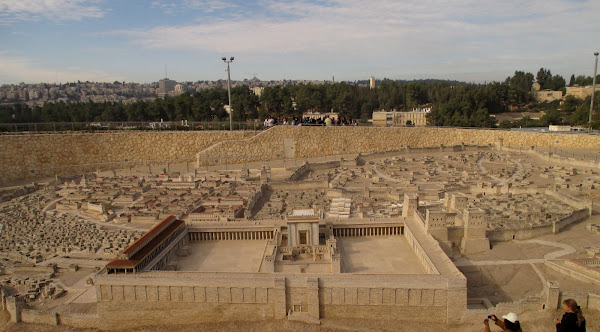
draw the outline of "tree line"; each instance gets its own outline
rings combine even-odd
[[[438,80],[402,81],[382,80],[375,89],[357,83],[291,84],[283,86],[265,87],[260,97],[254,94],[248,86],[232,87],[233,121],[244,121],[256,119],[262,120],[269,116],[278,117],[300,118],[305,111],[338,112],[342,117],[364,121],[371,118],[373,111],[394,109],[405,111],[425,105],[433,105],[427,121],[433,126],[493,127],[496,121],[489,115],[507,112],[528,110],[541,107],[534,102],[531,93],[532,82],[537,81],[543,89],[564,90],[567,82],[559,75],[554,75],[548,70],[543,68],[535,75],[518,70],[503,82],[493,82],[485,84],[475,84]],[[220,121],[229,119],[224,107],[228,102],[227,89],[216,87],[191,94],[185,93],[172,97],[147,101],[143,100],[127,103],[59,102],[30,107],[24,104],[0,105],[0,123],[134,121]],[[546,120],[550,122],[581,121],[586,102],[568,97],[563,106],[550,104],[540,106],[554,115]],[[569,85],[585,85],[591,81],[591,77],[572,75]]]

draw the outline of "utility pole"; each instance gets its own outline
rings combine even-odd
[[[232,116],[233,110],[231,100],[231,88],[230,69],[230,63],[234,61],[234,57],[230,57],[230,61],[229,59],[228,61],[226,57],[222,57],[222,59],[226,64],[227,62],[228,83],[228,91],[229,107],[230,127],[230,132],[232,129]]]
[[[596,83],[598,59],[599,52],[594,52],[595,60],[594,70],[593,79],[592,89],[590,106],[589,121],[589,129],[591,133],[592,127],[592,118],[594,103],[594,99]]]

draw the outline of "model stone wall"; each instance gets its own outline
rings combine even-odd
[[[559,230],[573,223],[577,223],[586,219],[589,217],[589,209],[580,209],[582,210],[577,210],[566,216],[560,220],[548,225],[536,226],[530,228],[516,229],[500,229],[487,231],[487,237],[489,241],[498,242],[517,240],[525,240],[549,234],[555,234],[561,231]]]
[[[428,273],[433,274],[437,274],[439,273],[423,248],[416,238],[408,225],[406,225],[404,230],[407,241],[413,250],[423,269]]]
[[[66,312],[57,313],[58,317],[58,324],[68,326],[79,328],[98,328],[98,316],[94,314],[69,313]]]
[[[0,135],[0,182],[21,179],[31,179],[47,176],[75,174],[103,169],[123,168],[129,166],[126,162],[143,160],[190,159],[197,157],[200,168],[208,163],[202,158],[227,157],[227,163],[262,160],[266,158],[309,158],[340,154],[371,153],[400,150],[407,148],[435,148],[465,145],[493,146],[502,138],[504,147],[525,149],[533,147],[600,149],[600,135],[519,132],[499,130],[422,127],[324,127],[279,126],[256,134],[252,131],[188,131],[149,132],[133,131],[101,133],[79,133]],[[211,164],[226,162],[221,159],[207,162]],[[86,167],[67,167],[71,165],[81,165],[92,164]]]
[[[392,320],[406,320],[409,316],[412,321],[441,322],[446,322],[447,294],[447,289],[389,288],[345,287],[347,288],[336,287],[332,288],[322,288],[320,292],[322,308],[321,312],[323,318],[346,318],[350,317],[357,318]]]
[[[26,309],[21,310],[21,321],[25,323],[39,324],[50,325],[58,325],[58,316],[56,312],[49,312]]]
[[[205,150],[199,150],[198,158],[223,157],[241,156],[238,162],[259,160],[266,156],[281,155],[289,155],[292,150],[294,158],[311,158],[329,155],[359,153],[371,153],[400,150],[406,148],[419,148],[464,145],[491,146],[496,144],[500,138],[504,141],[502,146],[527,149],[532,147],[573,148],[600,148],[600,135],[581,135],[550,133],[519,132],[502,130],[425,127],[392,127],[388,128],[370,127],[308,127],[278,126],[253,137],[236,141],[225,141]],[[284,138],[294,143],[285,147]]]
[[[328,276],[324,275],[309,277],[299,274],[284,274],[273,276],[262,274],[222,274],[200,273],[178,273],[176,279],[171,272],[154,272],[130,276],[101,275],[97,279],[98,310],[100,329],[123,329],[153,325],[188,324],[228,320],[233,321],[246,321],[284,319],[290,310],[302,313],[316,319],[353,317],[378,318],[385,320],[412,320],[428,322],[457,322],[467,305],[455,299],[466,298],[466,280],[456,280],[438,275],[360,275]]]
[[[66,167],[72,165],[99,164],[104,163],[121,163],[129,161],[148,160],[181,159],[194,159],[198,151],[221,141],[231,139],[238,139],[254,135],[252,131],[217,131],[187,132],[183,131],[157,132],[126,131],[109,133],[79,133],[0,135],[0,183],[7,181],[19,179],[37,178],[47,176],[74,174],[79,174],[100,169],[123,168],[127,167],[131,164],[99,165],[91,165],[87,167]]]

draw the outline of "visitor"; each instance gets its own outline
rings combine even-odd
[[[520,332],[522,331],[518,317],[516,314],[511,312],[506,315],[502,316],[503,320],[498,319],[495,314],[487,317],[489,318],[484,320],[485,332],[490,332],[489,322],[490,318],[494,323],[504,331],[513,331]]]
[[[582,311],[575,300],[571,299],[567,299],[563,301],[563,308],[565,312],[561,319],[557,318],[556,321],[556,328],[557,332],[586,332],[586,321],[582,313]]]
[[[324,125],[328,127],[332,125],[332,121],[331,118],[327,117],[326,116],[324,123],[326,124]]]

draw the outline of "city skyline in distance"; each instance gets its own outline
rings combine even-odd
[[[0,30],[3,34],[3,49],[0,53],[0,84],[87,81],[155,82],[164,77],[164,63],[168,65],[170,78],[179,82],[225,79],[226,73],[220,57],[236,56],[231,71],[233,80],[251,79],[256,72],[261,80],[330,80],[334,75],[337,81],[365,80],[369,77],[412,80],[430,78],[472,82],[501,81],[518,69],[535,73],[541,66],[568,79],[571,74],[592,76],[593,52],[600,47],[590,40],[590,32],[600,29],[600,22],[592,16],[600,9],[598,1],[566,0],[532,1],[528,3],[460,0],[447,7],[441,1],[356,1],[229,1],[213,0],[146,1],[81,0],[29,1],[5,0],[0,3]]]

